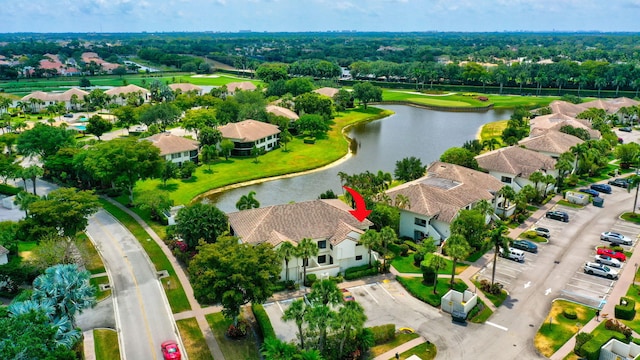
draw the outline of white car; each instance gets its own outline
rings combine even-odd
[[[612,269],[607,266],[597,263],[591,262],[587,262],[584,266],[584,272],[588,274],[602,276],[611,279],[618,279],[618,271]]]
[[[618,268],[621,267],[621,262],[617,259],[611,257],[607,255],[595,255],[595,262],[598,263]]]
[[[612,243],[617,245],[621,244],[626,245],[632,245],[632,242],[633,243],[631,239],[619,233],[611,231],[606,231],[608,232],[603,232],[600,237],[601,240],[608,241]]]

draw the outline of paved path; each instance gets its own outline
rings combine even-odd
[[[424,337],[420,336],[420,337],[414,339],[403,344],[384,353],[374,358],[373,360],[386,360],[395,359],[395,355],[400,354],[426,342],[427,341]]]
[[[84,359],[87,360],[96,360],[95,351],[95,346],[94,341],[93,330],[88,330],[83,332],[83,339]]]
[[[220,307],[212,307],[203,309],[194,297],[193,290],[187,276],[181,266],[163,241],[148,224],[135,213],[113,199],[107,198],[108,201],[133,217],[144,229],[160,247],[171,263],[184,290],[192,310],[188,312],[177,314],[174,316],[176,320],[194,317],[198,324],[213,357],[217,360],[224,360],[225,358],[213,334],[205,317],[208,313],[220,311]]]

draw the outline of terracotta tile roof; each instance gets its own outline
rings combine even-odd
[[[549,105],[553,113],[559,113],[574,117],[580,113],[590,108],[595,108],[602,109],[611,114],[616,113],[623,107],[628,107],[640,105],[640,101],[633,100],[625,97],[609,99],[597,99],[592,101],[579,104],[574,104],[567,102],[558,100],[554,101]]]
[[[292,120],[298,120],[299,116],[293,111],[289,109],[275,105],[267,105],[266,107],[266,111],[275,115],[285,117]]]
[[[129,84],[129,85],[117,87],[112,88],[105,91],[105,93],[112,96],[114,95],[118,95],[132,93],[140,92],[142,94],[150,93],[148,89],[133,84]]]
[[[84,96],[89,94],[89,92],[74,87],[62,93],[49,93],[38,91],[32,93],[25,96],[20,100],[27,101],[32,98],[36,98],[45,101],[70,101],[71,98],[75,93],[81,101],[84,97]]]
[[[427,175],[419,179],[409,182],[385,191],[393,200],[399,193],[409,198],[410,206],[406,211],[429,216],[438,216],[438,220],[450,223],[461,209],[482,199],[489,200],[493,199],[494,193],[503,187],[502,183],[491,175],[485,173],[460,166],[441,162],[433,162],[427,170]]]
[[[246,81],[244,82],[234,82],[226,84],[227,90],[230,93],[234,93],[239,89],[245,91],[250,91],[255,90],[258,88],[253,83]]]
[[[175,84],[170,84],[168,85],[173,91],[180,90],[183,92],[187,92],[192,91],[201,92],[202,88],[198,86],[194,85],[190,83],[173,83]]]
[[[520,140],[518,144],[532,150],[557,154],[561,154],[570,150],[570,148],[583,142],[580,138],[554,130],[546,130],[536,135]]]
[[[562,127],[567,125],[576,128],[580,128],[586,130],[589,134],[591,139],[598,139],[602,136],[599,131],[591,128],[591,123],[587,120],[574,118],[564,114],[556,113],[558,114],[550,114],[536,117],[530,120],[531,131],[535,134],[534,130],[541,129],[545,130],[550,129],[559,131]]]
[[[339,89],[330,87],[323,87],[312,91],[314,92],[331,98],[333,98],[339,91]]]
[[[495,171],[527,178],[534,172],[542,170],[551,170],[555,168],[556,160],[544,154],[517,146],[504,147],[475,157],[480,168],[489,171]]]
[[[218,128],[222,134],[223,138],[234,139],[243,142],[249,142],[261,139],[271,135],[279,134],[281,132],[276,125],[266,123],[254,120],[245,120],[237,123],[229,123]]]
[[[374,224],[367,220],[360,222],[353,217],[348,211],[352,209],[341,201],[336,199],[314,200],[297,203],[271,206],[262,208],[245,210],[228,214],[230,226],[233,230],[235,235],[241,238],[243,242],[255,244],[265,242],[278,245],[281,241],[290,241],[297,243],[304,238],[319,239],[327,239],[338,243],[344,240],[339,238],[343,235],[347,238],[350,232],[362,233]]]
[[[182,137],[173,135],[168,132],[156,134],[146,138],[140,139],[143,140],[151,141],[154,145],[160,149],[160,156],[182,152],[187,151],[197,150],[198,148],[199,142]]]

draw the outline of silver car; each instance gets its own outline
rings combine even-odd
[[[596,263],[598,263],[618,268],[621,267],[621,262],[617,259],[611,257],[607,255],[595,255],[594,259]]]
[[[617,245],[621,244],[626,245],[632,245],[632,242],[633,243],[631,239],[619,233],[610,231],[606,231],[608,232],[603,232],[600,237],[601,240],[608,241],[612,243]]]
[[[591,262],[587,262],[584,266],[584,272],[591,275],[597,275],[605,277],[609,279],[618,279],[618,271],[612,269],[607,266],[597,263]]]

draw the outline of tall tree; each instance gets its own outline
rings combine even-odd
[[[88,217],[96,213],[100,206],[97,196],[91,191],[79,191],[74,188],[61,188],[52,191],[47,195],[35,201],[28,207],[31,218],[35,223],[45,227],[53,228],[59,233],[69,238],[73,238],[79,232],[84,230],[88,223]]]
[[[221,152],[225,158],[226,161],[230,157],[232,152],[235,147],[235,144],[229,139],[223,139],[221,142],[220,146],[221,148]]]
[[[435,254],[432,255],[432,256],[427,262],[428,267],[432,268],[435,274],[434,278],[433,289],[433,294],[437,294],[438,271],[443,268],[446,267],[446,261],[442,256]]]
[[[259,200],[255,199],[256,192],[255,191],[251,191],[246,195],[242,195],[241,197],[236,204],[236,208],[241,211],[241,210],[245,210],[250,209],[257,208],[261,207],[260,206]]]
[[[313,240],[309,238],[303,238],[300,242],[297,247],[297,257],[302,258],[303,260],[303,282],[307,283],[306,282],[306,270],[309,262],[309,258],[317,255],[319,251],[317,244]]]
[[[495,275],[497,263],[497,257],[501,250],[502,249],[506,250],[508,247],[509,238],[503,235],[509,230],[504,224],[499,223],[494,228],[489,231],[489,242],[493,245],[494,249],[494,254],[492,274],[491,284],[493,285],[495,282]]]
[[[373,266],[372,265],[372,250],[381,246],[381,241],[380,234],[376,230],[372,229],[368,229],[361,235],[360,239],[360,243],[367,248],[369,256],[369,267]]]
[[[465,258],[470,254],[472,250],[468,243],[464,237],[458,234],[452,234],[447,240],[444,246],[445,251],[448,256],[452,258],[453,263],[450,284],[450,288],[453,289],[454,281],[455,280],[456,268],[458,261]]]
[[[363,308],[357,301],[349,301],[344,304],[344,306],[339,309],[333,325],[337,331],[340,338],[340,342],[338,354],[338,358],[342,358],[345,342],[349,339],[355,340],[355,335],[357,331],[361,330],[367,319]]]
[[[93,115],[89,120],[86,126],[86,131],[91,134],[95,135],[98,139],[100,141],[101,136],[105,133],[111,130],[113,126],[111,122],[98,115]]]
[[[60,149],[64,147],[72,147],[75,143],[74,133],[69,130],[40,123],[36,123],[33,128],[20,134],[17,140],[17,148],[19,153],[29,156],[37,155],[44,159],[54,154]]]
[[[369,82],[357,82],[353,87],[353,96],[360,101],[361,104],[363,104],[365,109],[367,109],[367,105],[371,102],[382,101],[382,91],[380,88],[373,85]]]
[[[285,280],[287,283],[289,280],[289,268],[288,264],[291,259],[296,256],[297,250],[295,246],[290,242],[284,240],[276,250],[278,254],[285,262],[285,267],[286,271]]]
[[[22,176],[31,180],[33,185],[33,194],[37,196],[36,189],[36,179],[44,174],[44,171],[40,166],[36,165],[32,165],[28,167],[23,169],[22,170]]]
[[[306,313],[308,310],[303,299],[298,299],[293,301],[290,305],[284,312],[282,318],[285,322],[293,320],[297,327],[298,331],[298,335],[300,342],[300,348],[303,349],[305,348],[304,341],[304,337],[303,326]]]
[[[421,160],[418,158],[412,156],[410,157],[404,158],[400,161],[396,161],[394,175],[395,178],[406,182],[414,180],[424,176],[426,170],[426,166],[422,164]]]
[[[228,219],[227,215],[212,204],[199,203],[191,204],[179,210],[176,216],[176,231],[186,243],[190,249],[195,249],[201,239],[207,243],[213,243],[228,230]]]

